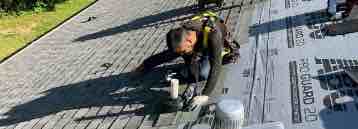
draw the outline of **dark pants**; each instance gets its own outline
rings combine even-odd
[[[188,87],[187,87],[186,91],[185,91],[183,96],[184,96],[186,100],[191,100],[191,98],[197,95],[201,95],[201,88],[196,85],[196,80],[195,81],[194,77],[189,75],[189,73],[193,73],[192,70],[195,71],[199,71],[197,72],[199,75],[199,80],[197,80],[198,81],[207,80],[209,76],[210,72],[211,66],[210,67],[209,57],[205,56],[199,59],[197,63],[198,65],[198,67],[194,70],[188,67],[185,67],[185,68],[180,71],[182,72],[180,72],[183,77],[187,79],[184,79],[189,82],[187,83],[193,83]]]
[[[199,72],[200,70],[199,75],[200,79],[202,79],[207,80],[209,76],[211,65],[210,67],[209,57],[207,56],[205,56],[199,60]]]
[[[194,75],[190,75],[190,73],[196,73],[192,71],[198,71],[199,76],[198,81],[205,80],[207,80],[209,76],[211,65],[210,67],[209,57],[205,56],[203,57],[201,57],[197,63],[198,65],[199,66],[194,69],[189,67],[185,67],[179,70],[180,75],[189,83],[195,83]]]
[[[328,12],[331,16],[335,16],[337,11],[337,4],[336,0],[328,0]]]

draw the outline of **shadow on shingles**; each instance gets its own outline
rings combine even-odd
[[[125,111],[118,113],[111,113],[101,116],[93,116],[83,117],[76,120],[77,121],[93,119],[123,115],[145,115],[155,113],[157,108],[152,107],[154,106],[158,106],[158,102],[162,99],[165,99],[168,93],[165,89],[168,85],[164,80],[165,73],[169,69],[177,69],[183,66],[182,64],[176,64],[174,65],[169,65],[157,68],[143,76],[134,76],[132,72],[127,73],[123,73],[116,75],[98,78],[58,87],[50,89],[41,93],[43,96],[22,104],[15,106],[7,112],[3,114],[6,118],[0,120],[0,126],[5,126],[15,124],[26,121],[47,116],[56,113],[67,110],[85,108],[108,106],[121,106],[144,105],[144,107],[131,111]]]
[[[128,32],[134,30],[150,27],[158,26],[163,24],[174,23],[172,22],[182,21],[186,20],[190,18],[196,13],[200,11],[201,11],[196,5],[192,5],[186,7],[178,8],[164,12],[139,18],[126,24],[125,24],[115,27],[107,29],[101,31],[86,35],[80,37],[74,40],[74,42],[81,42],[89,40],[95,39],[112,35],[119,33]],[[233,8],[240,7],[240,5],[232,5],[227,7],[217,8],[214,7],[206,8],[215,12],[232,9]],[[184,15],[188,15],[188,16],[180,18],[177,17],[184,16]]]

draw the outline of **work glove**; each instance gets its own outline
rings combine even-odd
[[[187,107],[186,107],[188,111],[193,111],[198,108],[202,106],[207,105],[209,102],[209,96],[204,96],[204,95],[202,96],[196,96],[192,99]]]

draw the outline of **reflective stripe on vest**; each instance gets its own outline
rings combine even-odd
[[[203,18],[209,17],[214,19],[210,19],[212,20],[216,20],[220,17],[218,15],[210,11],[206,11],[198,15],[193,17],[191,20],[195,21],[198,20],[203,20]]]

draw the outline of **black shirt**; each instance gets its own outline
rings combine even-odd
[[[193,30],[198,32],[198,40],[194,47],[194,52],[190,55],[183,55],[185,63],[190,69],[191,74],[196,81],[200,80],[199,79],[199,67],[198,63],[197,58],[201,56],[209,56],[209,62],[211,67],[208,79],[205,87],[202,93],[205,95],[211,96],[216,93],[215,86],[217,83],[221,69],[222,65],[222,58],[221,54],[223,50],[224,42],[227,31],[225,25],[221,22],[217,22],[212,32],[209,33],[208,44],[207,48],[203,48],[203,35],[202,33],[203,23],[199,22],[191,21],[184,24],[183,25],[184,28]],[[179,55],[169,50],[165,50],[146,59],[143,63],[145,70],[151,69],[160,64],[171,61],[179,57]]]

